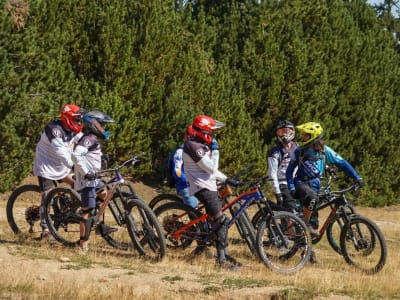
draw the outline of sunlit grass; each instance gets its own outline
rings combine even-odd
[[[220,270],[214,266],[214,259],[202,256],[189,260],[180,256],[177,252],[170,252],[164,260],[157,263],[146,261],[133,251],[121,251],[111,248],[97,235],[90,240],[91,250],[86,256],[79,255],[76,249],[64,247],[58,244],[51,245],[30,239],[20,239],[13,234],[9,228],[5,216],[5,201],[0,202],[0,253],[8,253],[12,258],[12,264],[5,261],[0,261],[0,299],[111,299],[259,299],[310,299],[318,297],[337,299],[399,299],[400,289],[398,283],[400,264],[400,208],[357,208],[358,212],[376,222],[386,237],[388,249],[388,259],[382,271],[374,275],[365,275],[349,266],[342,257],[332,250],[325,237],[314,247],[319,261],[316,265],[309,264],[298,273],[291,275],[283,275],[270,270],[251,254],[245,243],[235,242],[240,238],[234,226],[230,231],[230,254],[236,258],[244,265],[238,273]]]

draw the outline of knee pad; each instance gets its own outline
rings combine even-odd
[[[220,228],[216,231],[217,236],[216,243],[216,248],[219,250],[225,249],[228,245],[228,229],[229,219],[224,215],[223,215],[216,220],[215,221],[216,225]]]
[[[311,211],[313,211],[316,206],[317,202],[317,199],[311,199],[308,204],[307,206],[307,210],[308,209]]]
[[[86,209],[81,209],[79,212],[81,216],[81,221],[80,222],[84,224],[85,228],[85,234],[84,236],[80,236],[80,240],[86,241],[89,240],[91,228],[92,228],[93,220],[94,222],[93,217],[95,213],[95,209],[93,208],[90,208]],[[86,215],[84,214],[89,214],[89,217],[86,219],[83,218],[82,215]]]

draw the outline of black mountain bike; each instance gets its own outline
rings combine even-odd
[[[351,203],[347,198],[346,194],[353,191],[357,192],[360,186],[352,185],[346,188],[338,190],[332,190],[330,184],[330,179],[328,184],[320,191],[318,204],[314,211],[319,211],[325,209],[330,209],[331,211],[323,223],[319,230],[320,234],[318,238],[314,237],[313,242],[314,244],[320,241],[325,232],[327,232],[328,241],[332,248],[338,253],[342,255],[347,263],[367,274],[374,274],[380,271],[385,264],[387,256],[387,245],[383,234],[377,225],[371,220],[357,213]]]

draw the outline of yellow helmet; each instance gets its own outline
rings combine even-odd
[[[298,140],[298,144],[302,147],[308,146],[312,144],[322,138],[323,134],[323,130],[322,126],[318,123],[314,122],[309,122],[296,126],[298,133],[302,136],[307,133],[310,136],[305,141],[301,136]]]

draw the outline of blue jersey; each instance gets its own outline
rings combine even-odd
[[[355,180],[361,180],[361,177],[350,164],[350,163],[329,147],[325,145],[323,151],[318,151],[311,149],[306,149],[302,150],[301,147],[296,148],[292,156],[286,171],[286,177],[289,190],[294,190],[296,185],[300,183],[307,183],[318,193],[320,189],[320,180],[324,173],[326,163],[327,164],[333,164],[341,170],[345,172],[345,174]],[[296,167],[298,167],[295,177],[294,175],[294,171]]]
[[[177,191],[180,191],[188,187],[188,185],[184,171],[183,160],[182,153],[183,155],[183,145],[182,145],[177,148],[176,149],[173,155],[172,160],[172,169],[171,171],[173,176],[175,180],[175,186]]]

